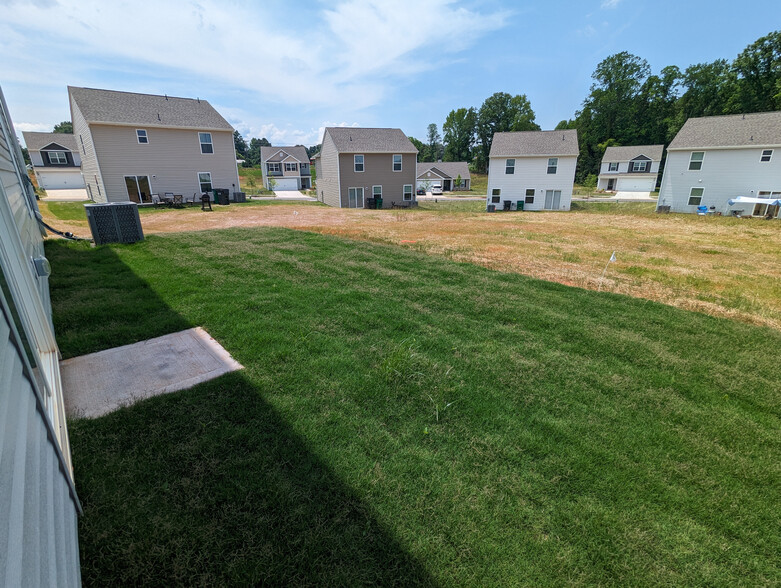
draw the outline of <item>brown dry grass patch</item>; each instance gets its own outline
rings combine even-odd
[[[142,215],[145,234],[208,230],[235,227],[278,226],[406,247],[447,258],[593,290],[602,289],[747,322],[781,328],[781,227],[776,221],[680,215],[661,215],[614,211],[602,213],[587,212],[487,214],[482,212],[404,211],[379,211],[339,209],[290,203],[286,205],[217,207],[212,214],[196,209],[175,210]],[[86,222],[76,221],[61,222],[49,217],[52,222],[78,233],[88,232]],[[616,250],[617,262],[609,265],[604,280],[600,278],[612,251]]]

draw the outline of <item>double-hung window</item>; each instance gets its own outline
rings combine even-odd
[[[381,185],[377,185],[372,187],[372,197],[375,198],[382,198],[382,187]]]
[[[763,150],[761,155],[760,162],[770,162],[772,158],[773,152],[772,148],[768,150]]]
[[[354,171],[357,172],[363,172],[364,170],[364,155],[354,155]]]
[[[212,191],[212,187],[211,172],[198,172],[198,180],[200,185],[200,189],[202,193],[208,193]]]
[[[291,171],[295,172],[297,169],[297,164],[295,163],[285,163],[285,171],[287,172],[291,172]]]
[[[631,168],[630,171],[635,172],[646,172],[648,168],[648,161],[635,161],[630,163]]]
[[[392,168],[394,172],[398,172],[402,171],[402,155],[398,154],[394,154],[393,157],[392,164]]]
[[[201,152],[203,154],[212,154],[213,152],[212,134],[207,132],[198,132]]]
[[[140,144],[147,144],[149,143],[147,131],[144,129],[137,129],[136,132],[137,138],[137,142]]]
[[[501,190],[502,189],[492,189],[491,202],[491,203],[496,204],[500,202]]]
[[[411,201],[413,198],[413,186],[411,185],[404,185],[403,188],[403,200],[406,201]]]
[[[702,169],[703,162],[704,158],[704,152],[692,152],[690,158],[688,169],[691,171],[697,171]]]
[[[278,173],[281,171],[279,162],[268,162],[267,165],[267,169],[268,173]]]
[[[507,159],[506,162],[505,174],[510,175],[514,174],[515,166],[515,159]]]
[[[557,174],[558,158],[549,158],[548,161],[547,170],[547,174]]]
[[[704,188],[698,187],[693,187],[690,191],[690,195],[688,201],[688,205],[693,206],[701,206],[702,199],[704,192]]]
[[[617,162],[610,162],[608,167],[608,171],[611,172],[618,172],[619,163]]]
[[[534,189],[527,189],[525,193],[525,203],[528,204],[532,204],[534,203],[534,199],[535,191]]]
[[[67,158],[65,152],[57,151],[48,151],[48,157],[50,164],[67,164]]]

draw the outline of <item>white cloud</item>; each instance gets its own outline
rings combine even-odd
[[[193,91],[207,98],[215,85],[246,90],[271,102],[323,108],[338,107],[354,112],[378,104],[403,78],[438,66],[438,62],[474,44],[481,35],[504,26],[509,13],[481,13],[461,7],[456,0],[341,0],[318,12],[314,7],[306,10],[304,19],[292,18],[289,10],[275,10],[266,3],[174,0],[163,2],[106,2],[102,0],[61,0],[55,3],[5,0],[4,25],[0,25],[0,50],[5,55],[24,54],[47,55],[47,47],[58,47],[68,53],[68,59],[47,62],[53,71],[68,71],[70,80],[93,76],[101,68],[114,71],[120,67],[181,72],[191,77]],[[167,88],[163,77],[160,89],[111,86],[117,89],[164,92]],[[15,67],[9,62],[0,67],[3,76]],[[13,45],[1,39],[12,36],[17,40]],[[26,47],[18,40],[25,37]]]
[[[615,8],[620,4],[622,0],[603,0],[601,3],[601,8],[604,9],[610,9]]]
[[[53,129],[53,125],[48,124],[44,123],[34,123],[21,122],[17,123],[14,123],[14,127],[17,132],[51,132]]]

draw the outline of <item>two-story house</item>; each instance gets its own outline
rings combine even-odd
[[[264,187],[268,190],[280,191],[310,189],[311,187],[310,160],[304,146],[274,147],[261,146],[261,159],[263,174]]]
[[[219,188],[239,191],[239,182],[232,127],[206,100],[75,87],[68,87],[74,134],[82,161],[82,170],[89,197],[96,202],[151,202],[151,194],[168,192],[189,197]]]
[[[411,206],[416,205],[415,190],[417,149],[400,129],[380,128],[327,127],[324,133],[321,152],[317,158],[317,196],[322,202],[335,207],[363,208],[368,198],[381,198],[385,209],[394,205]]]
[[[700,209],[724,214],[737,213],[748,216],[770,216],[778,218],[780,208],[772,203],[781,198],[781,111],[773,112],[692,118],[685,123],[669,146],[658,201],[658,209],[694,213]]]
[[[579,152],[577,130],[557,130],[551,131],[500,132],[494,134],[490,152],[487,191],[487,208],[494,206],[496,210],[570,210],[577,159]]]
[[[597,188],[604,191],[617,192],[621,191],[632,192],[649,192],[655,191],[664,145],[643,145],[641,146],[612,146],[607,148],[601,163]]]
[[[85,184],[81,172],[81,160],[74,134],[31,132],[22,132],[23,136],[38,184],[42,188],[46,190],[73,189],[85,188]]]

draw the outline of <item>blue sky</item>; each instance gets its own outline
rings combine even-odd
[[[779,0],[710,1],[562,0],[515,2],[492,0],[332,0],[328,2],[295,0],[106,1],[102,0],[0,0],[0,80],[17,130],[50,130],[55,123],[70,119],[66,86],[71,85],[208,99],[245,138],[266,137],[275,145],[318,143],[324,127],[342,125],[397,127],[422,140],[429,122],[441,126],[450,109],[479,105],[495,91],[527,94],[543,130],[552,128],[562,119],[571,118],[587,94],[595,66],[608,55],[626,50],[646,59],[655,73],[667,65],[685,66],[720,58],[733,59],[745,46],[781,26]]]

